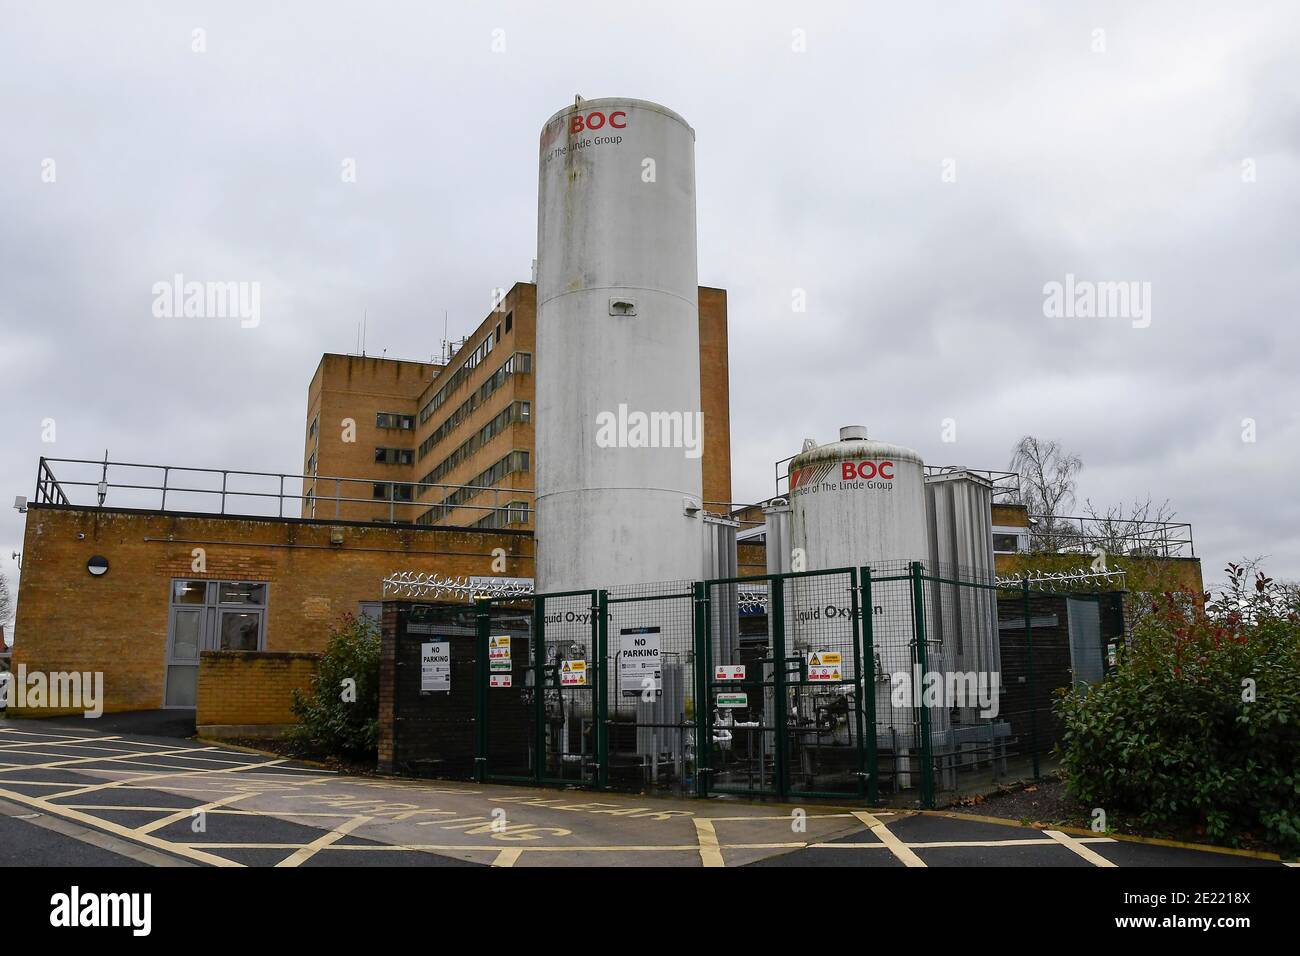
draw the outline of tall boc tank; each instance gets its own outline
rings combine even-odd
[[[879,569],[901,569],[904,562],[926,560],[930,554],[923,462],[918,452],[902,446],[868,439],[866,427],[856,425],[840,428],[840,441],[807,447],[789,463],[792,548],[803,549],[808,570],[870,565]]]
[[[698,578],[703,564],[702,491],[694,131],[679,115],[659,105],[635,99],[603,98],[581,101],[554,114],[543,127],[540,139],[536,343],[536,577],[538,590],[553,591]]]

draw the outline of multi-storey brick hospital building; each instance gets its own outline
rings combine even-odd
[[[445,365],[338,354],[324,354],[309,387],[303,474],[307,477],[304,517],[488,529],[501,528],[532,530],[533,507],[536,285],[518,282]],[[699,369],[704,430],[701,461],[706,509],[726,515],[731,499],[726,291],[702,286],[699,290]]]

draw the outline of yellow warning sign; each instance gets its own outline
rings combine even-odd
[[[842,664],[842,656],[841,652],[823,651],[812,651],[808,659],[808,682],[838,682],[844,679]]]
[[[587,682],[587,660],[563,660],[561,667],[561,686],[585,686]]]

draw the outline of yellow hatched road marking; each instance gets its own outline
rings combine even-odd
[[[926,867],[925,863],[905,844],[895,835],[876,817],[866,811],[853,811],[853,815],[866,825],[873,834],[907,867]]]
[[[275,865],[279,868],[288,868],[297,867],[313,856],[320,850],[330,845],[357,827],[369,822],[372,818],[365,816],[356,816],[340,825],[313,841],[303,846],[290,856]],[[350,847],[341,847],[338,849],[347,849]]]
[[[55,742],[45,740],[29,741],[17,743],[9,743],[0,745],[0,750],[15,750],[26,747],[45,746],[67,746],[71,745],[88,747],[92,749],[110,749],[108,748],[96,748],[90,743],[81,742],[85,740],[95,742],[122,739],[116,736],[84,738],[77,738],[62,740]]]
[[[57,769],[70,766],[96,762],[118,762],[132,758],[155,756],[173,755],[187,752],[193,748],[184,748],[145,752],[136,752],[115,757],[108,757],[98,756],[71,758],[39,764],[25,765],[21,769],[31,770],[44,769]]]
[[[1074,838],[1058,830],[1044,830],[1043,832],[1054,840],[1095,866],[1100,867],[1115,868],[1116,864],[1108,860],[1093,850],[1083,845]]]
[[[501,850],[491,865],[495,867],[513,867],[522,854],[523,850],[519,848],[506,849]]]
[[[202,805],[187,809],[178,810],[160,819],[136,828],[136,832],[143,833],[151,833],[177,822],[193,817],[196,813],[205,813],[218,807],[243,799],[252,794],[246,793],[239,793],[226,796]]]
[[[51,795],[51,799],[77,796],[87,793],[129,785],[136,786],[145,781],[177,778],[206,777],[275,765],[285,762],[285,757],[256,764],[246,764],[218,769],[179,770],[169,773],[152,774],[73,789]]]
[[[38,809],[53,816],[65,818],[177,855],[216,866],[242,866],[242,864],[180,844],[176,844],[147,834],[141,834],[129,828],[105,819],[53,804],[42,798],[32,797],[0,789],[0,797]]]

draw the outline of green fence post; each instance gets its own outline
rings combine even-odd
[[[598,785],[601,790],[609,787],[609,742],[608,679],[606,672],[608,647],[608,591],[598,590],[596,603],[599,622],[596,630],[595,677],[597,682],[593,692],[597,695],[595,711],[597,716],[596,729],[597,739]]]
[[[862,657],[860,641],[859,599],[857,570],[850,569],[850,614],[852,625],[852,643],[855,679],[858,683],[854,696],[857,743],[857,763],[858,797],[862,798],[866,792],[866,770],[863,710],[864,702]]]
[[[789,791],[788,768],[788,723],[786,687],[786,670],[784,628],[784,576],[777,576],[772,579],[770,607],[772,632],[774,668],[775,769],[777,797],[785,800]]]
[[[534,596],[532,650],[533,676],[535,736],[534,743],[535,750],[534,773],[536,784],[541,787],[544,776],[546,745],[544,664],[545,660],[545,596]]]
[[[475,598],[476,620],[474,682],[474,708],[475,742],[474,777],[477,782],[484,783],[487,771],[487,685],[490,666],[488,662],[488,645],[490,625],[490,616],[487,603],[483,598]]]
[[[921,690],[918,718],[918,726],[920,737],[922,791],[921,800],[923,808],[933,808],[935,803],[932,745],[928,707],[924,703],[923,685],[928,673],[924,599],[922,581],[922,567],[920,561],[913,561],[911,566],[914,613],[913,624],[915,655],[923,688],[913,688],[913,694]]]
[[[1031,613],[1029,580],[1022,580],[1022,590],[1025,640],[1027,660],[1030,713],[1030,730],[1032,741],[1032,766],[1034,779],[1039,780],[1041,775],[1037,719],[1038,706],[1033,662]]]
[[[708,610],[708,584],[698,580],[694,585],[695,688],[694,693],[695,719],[696,728],[695,793],[698,798],[708,797],[708,773],[712,755],[712,732],[709,717],[711,710],[711,672],[709,662],[711,643],[711,620]]]
[[[873,608],[874,602],[870,568],[863,566],[860,572],[862,592],[862,611],[863,617],[862,634],[865,671],[859,671],[863,676],[863,709],[866,715],[866,736],[865,740],[867,759],[867,800],[872,803],[876,802],[878,795],[878,764],[876,722],[874,632]]]

